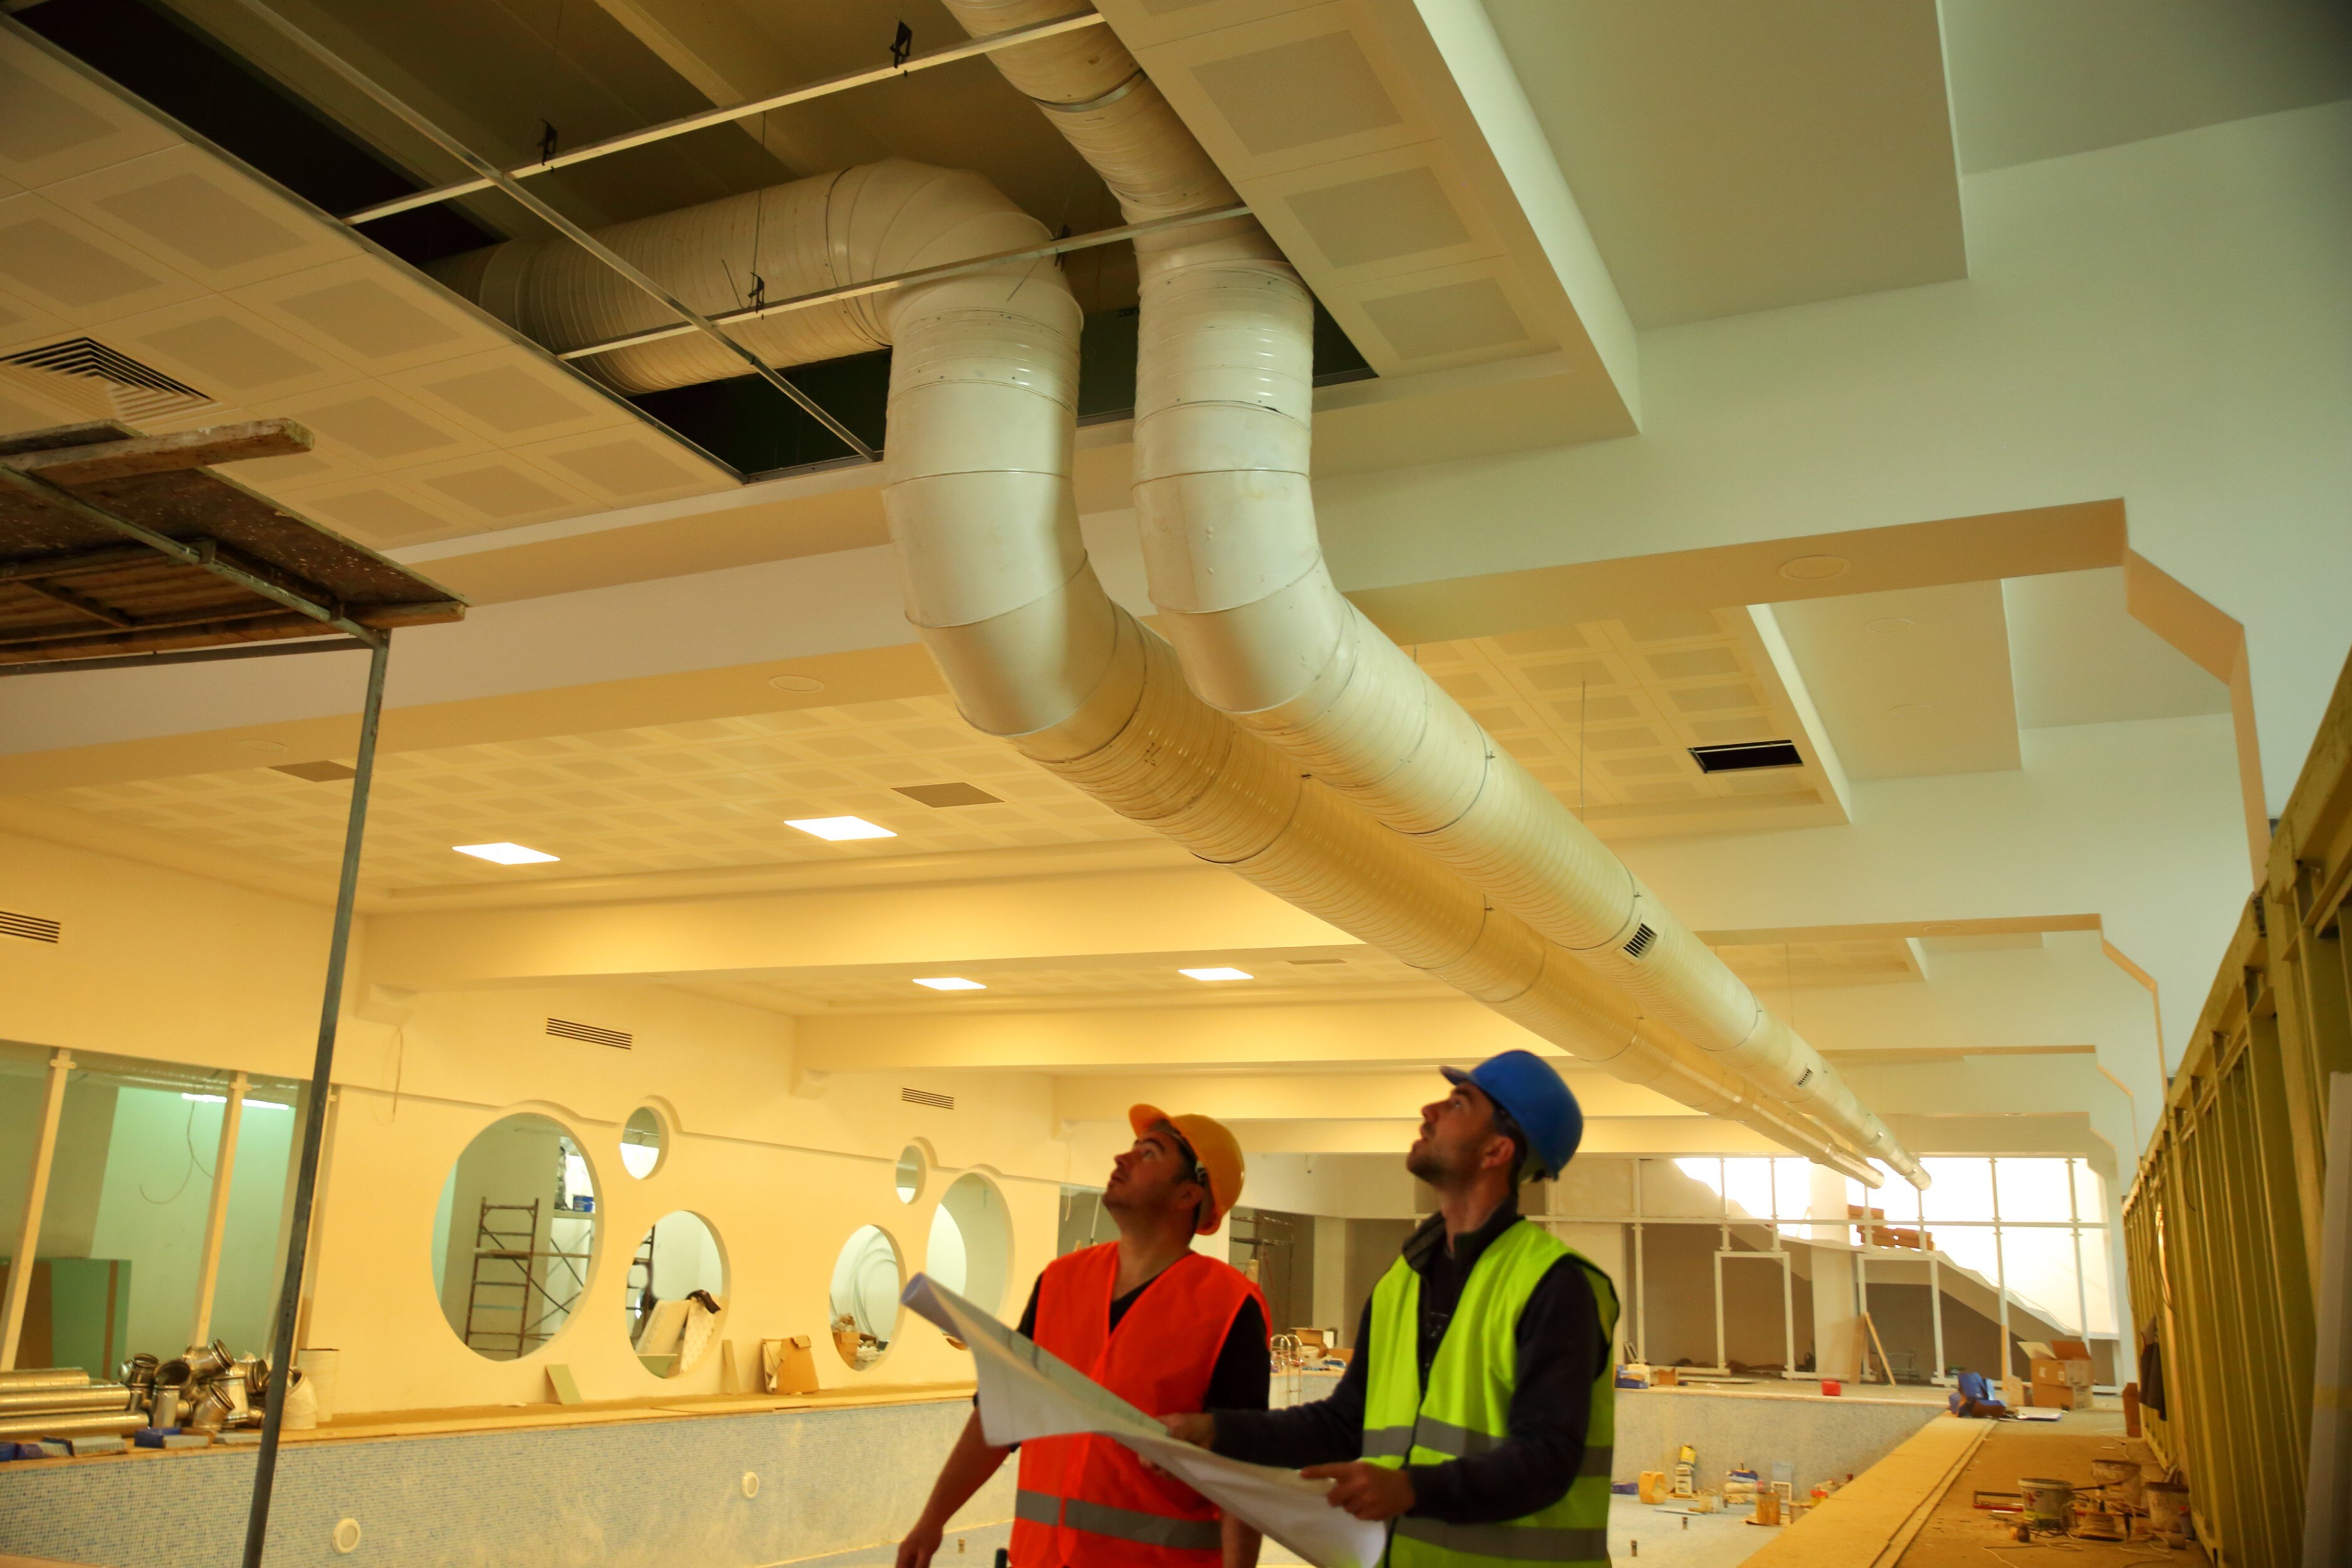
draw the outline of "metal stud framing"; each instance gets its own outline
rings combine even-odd
[[[2352,1071],[2352,972],[2345,961],[2343,921],[2352,896],[2352,667],[2347,667],[2299,782],[2276,826],[2263,886],[2247,905],[2123,1207],[2137,1343],[2154,1342],[2162,1359],[2166,1409],[2145,1419],[2151,1448],[2188,1477],[2195,1528],[2217,1563],[2252,1565],[2301,1561],[2313,1407],[2317,1278],[2323,1232],[2328,1077]]]

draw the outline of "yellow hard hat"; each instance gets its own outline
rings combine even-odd
[[[1163,1124],[1172,1128],[1189,1147],[1207,1180],[1210,1197],[1200,1217],[1197,1232],[1203,1235],[1213,1233],[1239,1197],[1244,1180],[1244,1161],[1236,1139],[1223,1124],[1207,1116],[1195,1114],[1170,1115],[1153,1105],[1137,1104],[1130,1107],[1129,1119],[1132,1130],[1139,1137]]]

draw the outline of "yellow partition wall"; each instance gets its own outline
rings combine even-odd
[[[2198,1531],[2219,1563],[2252,1565],[2300,1561],[2314,1386],[2315,1292],[2321,1246],[2329,1074],[2352,1071],[2352,974],[2346,963],[2344,920],[2352,894],[2352,666],[2347,666],[2294,791],[2275,826],[2263,886],[2248,902],[2124,1206],[2137,1344],[2155,1343],[2162,1366],[2164,1414],[2146,1413],[2146,1432],[2158,1455],[2186,1473]]]

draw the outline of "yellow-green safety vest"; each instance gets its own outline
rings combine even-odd
[[[1505,1440],[1517,1370],[1516,1322],[1540,1279],[1564,1256],[1582,1268],[1592,1288],[1605,1343],[1612,1339],[1620,1308],[1609,1276],[1547,1230],[1523,1221],[1506,1228],[1476,1260],[1430,1369],[1429,1388],[1421,1389],[1417,1352],[1419,1275],[1401,1256],[1373,1291],[1362,1458],[1385,1466],[1433,1465],[1488,1450]],[[1584,1459],[1567,1494],[1547,1507],[1507,1522],[1459,1525],[1407,1515],[1396,1520],[1386,1560],[1391,1568],[1514,1568],[1522,1564],[1606,1564],[1615,1383],[1606,1359],[1592,1385]]]

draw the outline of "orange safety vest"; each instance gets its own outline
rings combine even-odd
[[[1035,1343],[1149,1415],[1200,1411],[1221,1349],[1244,1303],[1255,1299],[1265,1318],[1265,1301],[1253,1282],[1231,1266],[1196,1251],[1178,1260],[1143,1291],[1112,1331],[1108,1318],[1118,1263],[1115,1241],[1064,1256],[1047,1266],[1039,1284]],[[1181,1480],[1147,1470],[1132,1451],[1104,1437],[1083,1435],[1034,1439],[1023,1443],[1011,1546],[1012,1568],[1216,1568],[1221,1562],[1221,1511]]]

